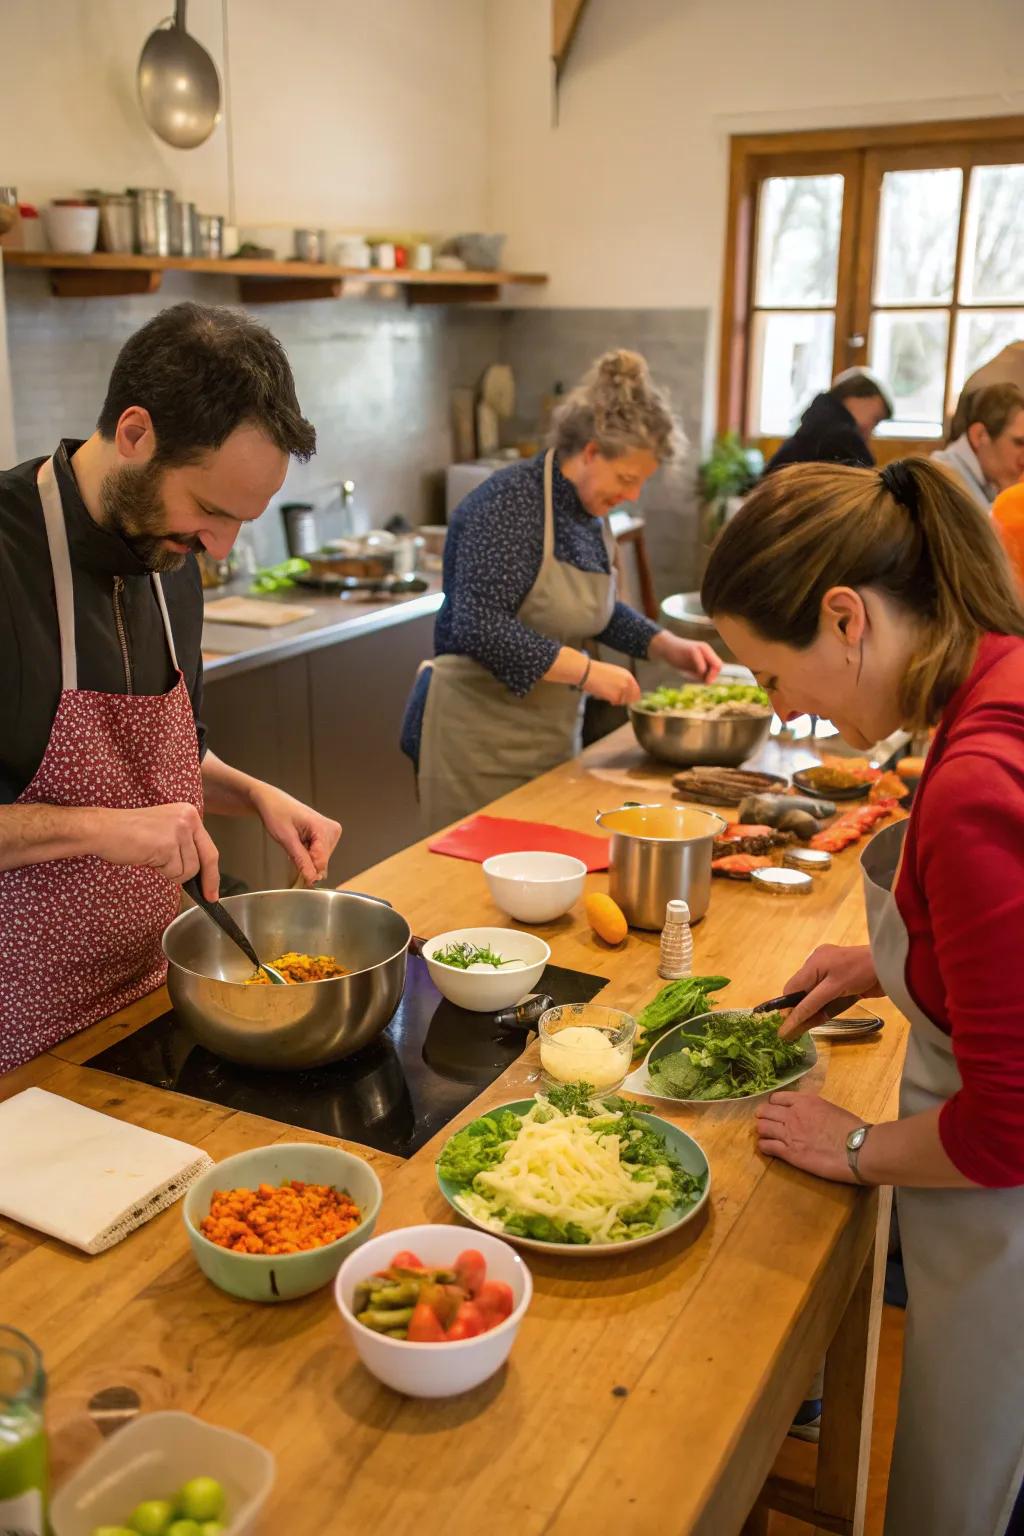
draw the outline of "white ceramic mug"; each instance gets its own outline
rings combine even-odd
[[[72,254],[91,254],[96,248],[99,223],[99,208],[95,206],[59,206],[51,204],[44,210],[43,217],[48,244],[52,251]]]
[[[369,268],[371,264],[371,254],[370,247],[364,239],[357,237],[349,237],[341,240],[336,247],[335,258],[337,265],[358,270],[364,270]]]

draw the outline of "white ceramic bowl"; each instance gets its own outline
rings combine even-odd
[[[540,851],[500,853],[485,860],[482,867],[493,901],[516,920],[524,923],[552,921],[568,912],[582,894],[587,869],[584,862],[570,855]]]
[[[444,997],[456,1005],[474,1012],[492,1012],[517,1004],[533,991],[550,958],[550,947],[537,936],[511,929],[492,927],[476,927],[448,931],[427,941],[422,950],[431,980]],[[470,972],[433,959],[435,952],[461,940],[482,947],[489,946],[505,959],[520,959],[526,962],[525,967],[512,970],[496,969],[486,972]]]
[[[228,1536],[239,1536],[252,1530],[275,1478],[275,1457],[251,1439],[179,1411],[163,1411],[140,1415],[99,1446],[67,1480],[53,1498],[49,1514],[53,1536],[89,1536],[97,1525],[124,1525],[137,1504],[147,1499],[163,1497],[198,1475],[214,1476],[224,1487],[227,1503],[225,1524]]]
[[[61,206],[49,205],[43,212],[43,220],[49,246],[52,251],[71,254],[91,254],[96,248],[99,223],[99,207]]]
[[[514,1249],[496,1237],[456,1226],[439,1224],[406,1227],[374,1237],[345,1261],[337,1277],[334,1296],[360,1359],[371,1373],[392,1389],[415,1397],[446,1397],[470,1390],[491,1377],[506,1361],[532,1296],[533,1284],[530,1271]],[[385,1337],[359,1323],[350,1309],[356,1285],[387,1265],[402,1249],[413,1251],[428,1267],[448,1266],[466,1248],[478,1249],[486,1261],[488,1278],[509,1283],[516,1301],[512,1314],[498,1327],[474,1338],[448,1343],[412,1343]]]

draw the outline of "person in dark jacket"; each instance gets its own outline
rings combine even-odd
[[[865,368],[853,368],[838,375],[830,389],[817,395],[803,414],[799,428],[780,447],[766,465],[765,475],[787,465],[805,462],[831,462],[871,468],[875,461],[868,442],[880,422],[892,416],[893,408],[889,394],[879,379]]]

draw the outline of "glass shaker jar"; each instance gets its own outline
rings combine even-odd
[[[11,1530],[25,1536],[45,1536],[48,1489],[48,1445],[43,1419],[46,1379],[40,1352],[28,1337],[14,1328],[0,1326],[0,1530]]]

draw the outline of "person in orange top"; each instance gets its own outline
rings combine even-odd
[[[992,507],[992,518],[1010,561],[1018,585],[1024,592],[1024,481],[1020,481],[1001,492],[996,498]]]

